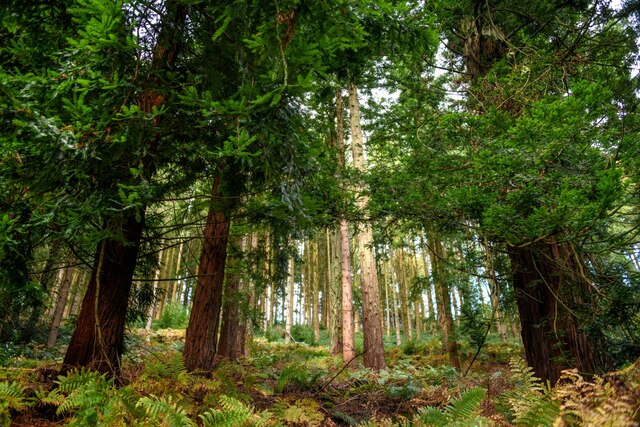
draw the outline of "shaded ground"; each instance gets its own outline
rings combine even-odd
[[[169,421],[172,411],[202,426],[208,412],[219,417],[245,415],[252,418],[236,425],[252,425],[262,419],[269,425],[314,426],[383,425],[422,424],[417,421],[429,407],[445,420],[460,416],[451,409],[457,399],[469,390],[480,389],[483,397],[467,416],[479,418],[488,425],[503,426],[514,425],[531,411],[542,411],[551,421],[559,417],[568,422],[560,425],[579,425],[569,421],[600,420],[607,416],[630,414],[617,425],[633,425],[639,399],[640,367],[638,363],[624,371],[590,382],[577,375],[567,375],[562,386],[551,395],[533,379],[520,360],[518,345],[496,342],[490,344],[465,378],[445,365],[438,346],[427,342],[402,349],[392,348],[387,352],[388,370],[374,373],[356,366],[345,369],[341,360],[328,354],[325,348],[299,344],[285,345],[257,339],[252,348],[251,356],[236,363],[221,360],[213,372],[196,376],[187,373],[182,363],[181,353],[184,331],[167,329],[152,333],[141,330],[134,333],[129,341],[129,350],[124,361],[121,383],[117,386],[88,381],[86,388],[62,393],[56,391],[59,365],[50,361],[38,362],[29,359],[15,360],[14,366],[0,369],[0,381],[16,382],[22,385],[24,408],[9,410],[13,426],[40,426],[63,425],[80,417],[97,417],[98,425],[129,425],[138,423],[146,425],[174,425]],[[88,408],[78,395],[91,393],[86,390],[96,390],[97,396]],[[154,414],[155,407],[161,406],[166,414]],[[584,420],[571,414],[582,410]],[[237,409],[230,408],[224,399],[230,399]],[[70,406],[68,411],[60,411],[64,405]],[[80,374],[77,381],[82,382],[86,379]]]

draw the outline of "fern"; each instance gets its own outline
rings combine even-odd
[[[24,399],[24,387],[15,382],[7,383],[9,382],[0,382],[0,420],[2,421],[1,425],[10,425],[10,410],[20,411],[28,406]]]
[[[558,403],[553,398],[549,386],[544,386],[540,380],[536,378],[532,370],[522,358],[512,358],[510,361],[510,369],[512,373],[512,378],[515,382],[516,387],[512,390],[504,393],[503,396],[507,401],[511,409],[514,423],[520,426],[552,426],[560,413],[560,408]]]
[[[171,395],[167,398],[159,398],[153,395],[150,397],[143,397],[138,400],[137,407],[144,409],[146,416],[145,421],[145,425],[165,425],[179,427],[195,427],[195,423],[189,419],[183,408],[180,408],[178,404],[172,401]]]
[[[254,426],[265,426],[271,417],[270,413],[266,411],[256,414],[253,409],[242,402],[234,398],[225,395],[221,395],[219,401],[220,409],[214,409],[207,411],[200,416],[205,427],[231,427]]]
[[[153,378],[178,380],[185,377],[187,374],[187,370],[184,364],[183,358],[181,353],[170,353],[164,357],[165,360],[159,359],[147,363],[143,375],[145,377]]]
[[[283,410],[282,416],[282,420],[287,422],[287,425],[306,425],[313,426],[320,425],[325,417],[320,411],[320,407],[318,403],[311,399],[306,398],[297,400],[294,404],[289,406]]]
[[[294,362],[284,367],[280,372],[274,391],[281,394],[290,383],[294,384],[304,389],[310,389],[316,386],[322,373],[319,371],[312,371],[306,365],[296,362]]]
[[[485,397],[485,390],[481,388],[472,388],[461,394],[458,398],[454,400],[443,410],[433,407],[422,408],[418,413],[417,420],[419,425],[430,426],[482,426],[491,425],[491,421],[483,417],[479,414],[481,404]]]
[[[609,382],[605,382],[601,377],[595,377],[594,382],[586,381],[575,369],[564,371],[553,394],[561,401],[562,422],[566,425],[602,426],[621,427],[632,427],[637,426],[634,417],[636,409],[634,399],[631,392],[613,385]]]
[[[90,424],[96,424],[97,420],[93,421],[94,415],[97,416],[97,409],[103,406],[107,397],[113,386],[112,380],[106,380],[106,376],[83,368],[80,370],[73,370],[65,377],[60,377],[54,382],[59,386],[50,394],[51,402],[56,400],[61,401],[56,412],[58,416],[76,411],[80,413],[85,412]]]

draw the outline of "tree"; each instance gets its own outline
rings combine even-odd
[[[380,300],[375,256],[373,248],[373,234],[370,222],[366,220],[358,225],[358,246],[360,257],[361,284],[363,309],[364,359],[365,366],[377,371],[386,368],[384,353],[382,319],[380,308]],[[352,154],[354,166],[357,171],[364,173],[365,167],[363,149],[363,137],[361,129],[358,94],[356,86],[352,83],[349,88],[349,102]],[[358,189],[359,193],[357,203],[359,209],[366,214],[368,201],[368,196],[363,194],[366,189],[362,186]]]

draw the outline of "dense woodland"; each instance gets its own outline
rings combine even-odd
[[[638,37],[640,30],[640,4],[635,0],[538,0],[314,1],[104,0],[8,0],[0,10],[0,423],[19,425],[418,425],[638,426],[640,419],[640,136]]]

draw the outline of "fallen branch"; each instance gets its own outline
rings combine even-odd
[[[319,389],[319,391],[324,391],[341,373],[350,365],[352,361],[359,357],[363,355],[370,350],[371,347],[352,357],[332,378]]]

